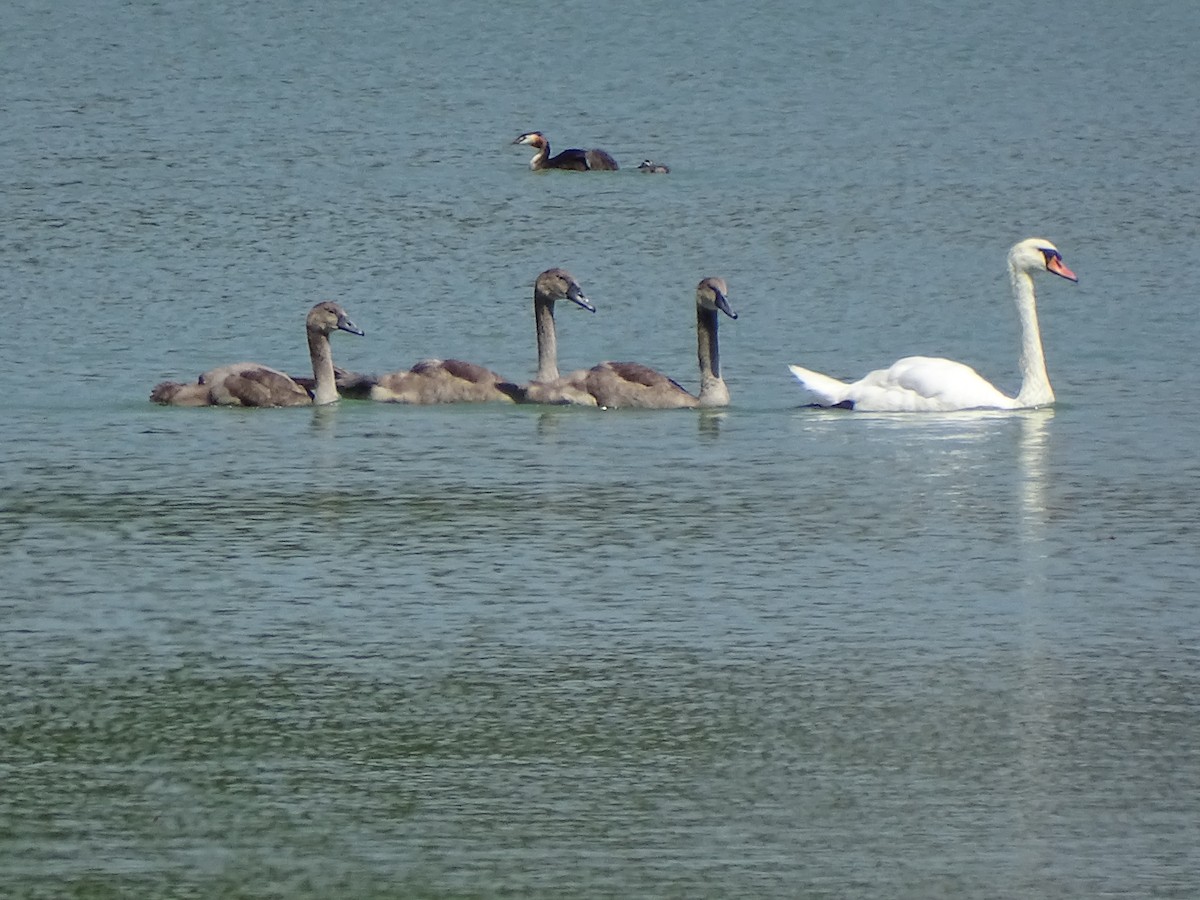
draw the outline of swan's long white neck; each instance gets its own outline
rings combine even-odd
[[[538,367],[535,380],[543,382],[552,382],[558,379],[556,335],[554,316],[554,301],[535,292],[535,320],[538,354]]]
[[[1010,265],[1010,274],[1015,302],[1017,307],[1021,331],[1022,346],[1020,360],[1022,379],[1020,391],[1016,399],[1018,407],[1026,408],[1053,404],[1055,397],[1048,377],[1036,309],[1036,299],[1032,274],[1025,270]]]
[[[728,389],[721,377],[718,340],[718,311],[697,306],[697,342],[700,373],[700,389],[698,397],[701,405],[726,405],[729,401]]]
[[[313,398],[313,405],[326,405],[336,402],[339,398],[336,383],[329,338],[327,334],[314,330],[308,330],[307,336],[315,383]]]

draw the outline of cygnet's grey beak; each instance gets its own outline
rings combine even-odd
[[[715,291],[717,308],[731,318],[737,320],[738,314],[732,310],[724,294],[719,291]]]
[[[581,307],[591,312],[596,312],[595,308],[577,285],[572,285],[568,290],[567,297]]]
[[[360,336],[365,336],[364,331],[359,328],[346,316],[340,316],[337,323],[337,329]]]

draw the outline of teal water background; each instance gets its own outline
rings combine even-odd
[[[1195,897],[1200,891],[1200,612],[1197,601],[1200,427],[1190,384],[1200,332],[1196,308],[1200,6],[844,3],[530,4],[67,2],[15,2],[0,33],[4,393],[0,394],[0,893],[7,897]],[[570,268],[599,309],[559,313],[563,367],[635,358],[696,387],[692,292],[702,275],[724,276],[740,318],[721,329],[728,411],[652,413],[487,407],[409,408],[346,402],[320,410],[164,410],[145,400],[154,383],[246,357],[303,372],[302,315],[317,299],[339,299],[368,334],[334,337],[335,361],[359,371],[399,369],[426,355],[461,356],[522,380],[534,372],[531,281],[552,264]],[[1015,391],[1018,334],[1003,262],[1008,246],[1031,234],[1055,240],[1081,282],[1038,283],[1055,409],[1017,414],[878,416],[811,410],[785,369],[790,361],[848,378],[912,352],[954,356]],[[537,127],[558,147],[605,146],[624,166],[613,175],[532,174],[514,136]],[[671,164],[669,177],[636,172],[645,157]]]

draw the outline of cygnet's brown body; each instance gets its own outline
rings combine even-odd
[[[645,365],[629,362],[604,362],[585,371],[573,373],[555,383],[554,399],[540,402],[572,403],[610,408],[635,408],[652,409],[720,407],[729,405],[729,393],[720,371],[718,343],[718,311],[737,319],[727,300],[725,281],[712,276],[699,282],[696,293],[697,329],[700,388],[698,395],[692,395],[675,381]]]
[[[482,366],[456,359],[428,359],[417,362],[411,369],[378,376],[361,376],[357,382],[351,380],[339,388],[347,396],[362,396],[373,401],[426,405],[454,403],[498,402],[513,402],[520,388],[495,372]]]
[[[550,154],[550,143],[543,133],[535,131],[521,134],[512,143],[535,147],[537,152],[530,162],[530,168],[536,171],[550,169],[557,169],[575,171],[593,171],[618,170],[619,166],[613,157],[605,151],[597,148],[587,149],[570,148],[552,156]]]
[[[203,373],[195,383],[162,382],[152,390],[150,398],[154,403],[182,406],[223,406],[273,407],[329,404],[339,400],[328,336],[337,329],[362,336],[363,331],[355,326],[341,306],[327,300],[313,306],[306,318],[306,332],[314,376],[310,388],[274,368],[251,362],[236,363],[218,367]]]

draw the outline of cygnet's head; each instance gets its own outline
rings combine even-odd
[[[306,324],[309,331],[321,333],[327,336],[335,330],[339,330],[361,336],[365,333],[351,321],[343,307],[332,301],[323,301],[313,306],[307,316]]]
[[[730,306],[727,299],[727,289],[725,281],[719,277],[712,276],[702,279],[697,286],[696,295],[697,305],[702,308],[713,311],[719,310],[734,320],[739,316]]]
[[[535,283],[535,294],[543,299],[551,301],[562,299],[568,299],[584,309],[595,313],[595,308],[585,295],[576,279],[566,270],[557,267],[546,270],[539,275]]]

